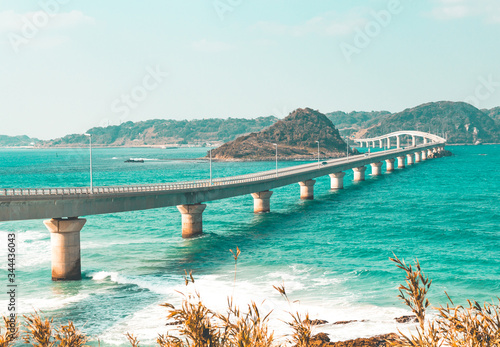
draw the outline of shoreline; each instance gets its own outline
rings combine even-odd
[[[125,148],[123,149],[132,148],[147,148],[170,149],[175,149],[198,148],[205,148],[209,149],[210,147],[203,146],[199,145],[186,145],[182,146],[168,145],[141,145],[127,146],[99,145],[93,144],[93,149],[108,149]],[[50,146],[46,147],[32,146],[0,146],[0,149],[87,149],[90,147],[88,145],[84,146],[78,145],[73,146]],[[500,143],[483,143],[478,145],[470,143],[446,143],[445,146],[471,146],[494,145],[500,145]],[[359,147],[352,147],[355,148],[361,148]]]

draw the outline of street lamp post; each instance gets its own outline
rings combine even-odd
[[[276,163],[276,177],[278,177],[278,145],[275,143],[272,144],[275,146],[276,153],[275,151],[276,155],[275,153]]]
[[[346,139],[346,149],[347,157],[347,161],[349,161],[349,143],[348,145],[349,140],[347,136]]]
[[[318,145],[318,168],[320,168],[320,143],[319,141],[315,141]]]
[[[211,147],[209,151],[210,155],[210,186],[212,186],[212,149]]]
[[[83,134],[88,137],[89,137],[90,145],[90,193],[93,194],[93,175],[92,158],[92,134],[87,133]]]

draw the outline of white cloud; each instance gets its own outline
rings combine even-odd
[[[211,53],[231,50],[233,47],[229,44],[219,41],[210,41],[206,39],[202,39],[191,44],[192,49],[202,52],[211,52]]]
[[[348,14],[339,14],[335,12],[329,12],[312,18],[302,23],[295,25],[289,25],[272,22],[258,22],[252,29],[271,35],[288,35],[298,37],[312,35],[335,36],[344,36],[352,33],[358,28],[366,24],[368,11],[366,8],[357,8]]]
[[[430,14],[433,17],[440,20],[450,20],[471,17],[478,17],[489,23],[500,23],[500,1],[496,0],[434,0],[435,4]]]
[[[23,28],[30,24],[38,28],[63,29],[83,25],[87,25],[95,23],[94,19],[84,14],[80,11],[73,10],[69,12],[53,13],[48,13],[43,11],[39,11],[23,13],[18,13],[11,10],[0,11],[0,32],[21,32]]]

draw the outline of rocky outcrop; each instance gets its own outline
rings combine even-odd
[[[414,315],[405,315],[407,316],[403,316],[395,318],[395,321],[399,323],[416,323],[417,321],[417,317]]]
[[[393,333],[389,334],[380,335],[368,338],[360,338],[352,340],[334,342],[330,342],[330,339],[327,334],[321,333],[314,336],[310,346],[321,347],[386,347],[390,346],[389,341],[392,342],[398,340],[398,335]]]
[[[435,153],[431,153],[428,157],[430,159],[446,157],[452,156],[454,154],[451,151],[447,150],[443,150]]]
[[[275,143],[278,147],[278,155],[280,159],[301,159],[310,160],[316,158],[318,149],[317,140],[320,146],[320,157],[325,158],[333,158],[346,156],[347,145],[341,137],[338,131],[330,120],[323,114],[309,108],[296,110],[286,117],[268,128],[261,131],[240,137],[233,141],[227,143],[212,151],[213,158],[227,160],[275,160]],[[349,149],[352,154],[354,151]]]

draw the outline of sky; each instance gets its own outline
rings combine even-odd
[[[93,127],[158,118],[181,119],[275,116],[282,118],[295,109],[309,107],[323,112],[384,110],[395,112],[427,102],[445,100],[468,102],[481,109],[500,106],[500,1],[496,0],[200,0],[150,0],[146,1],[90,0],[0,0],[0,135],[26,135],[43,139],[60,137],[70,133],[82,133]]]

